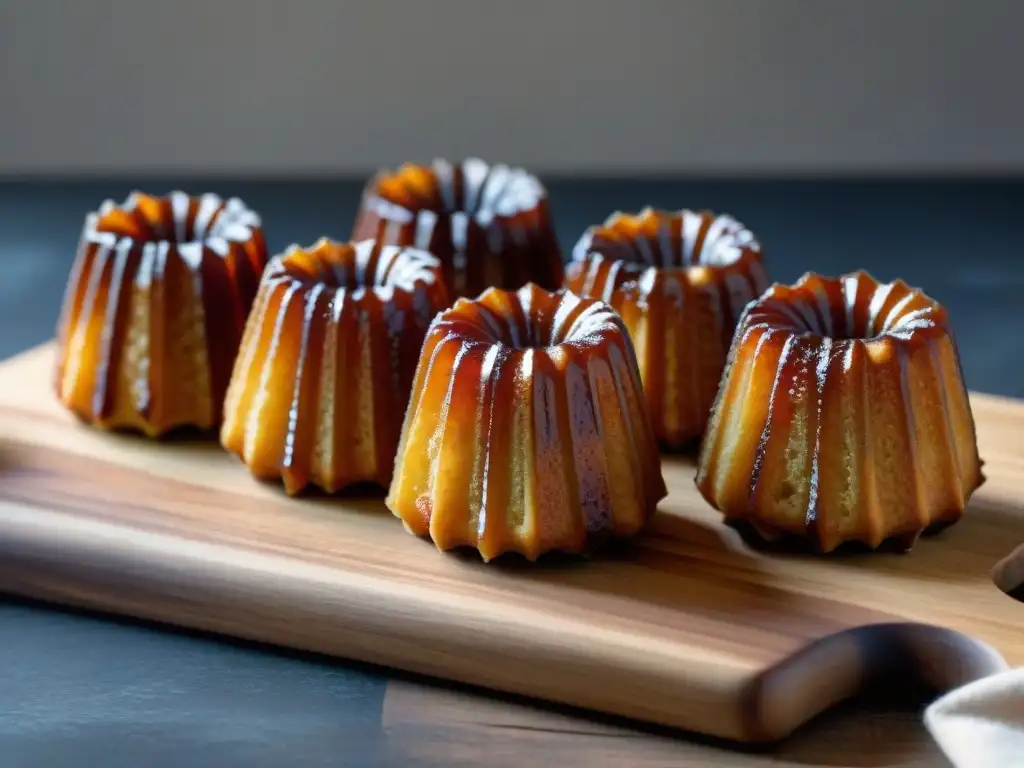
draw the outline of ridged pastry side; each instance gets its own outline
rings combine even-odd
[[[436,258],[422,251],[379,244],[371,240],[344,244],[323,239],[307,250],[294,246],[271,262],[263,276],[226,397],[221,442],[227,451],[239,455],[256,477],[282,480],[289,495],[311,484],[331,492],[366,481],[386,487],[391,478],[394,458],[420,347],[432,318],[449,304]]]
[[[474,301],[463,299],[435,319],[424,343],[387,504],[413,534],[431,537],[440,550],[467,545],[478,549],[485,561],[512,550],[532,559],[547,551],[583,552],[600,539],[633,535],[642,527],[666,493],[657,448],[647,413],[632,346],[618,315],[605,303],[566,292],[551,294],[532,284],[514,293],[491,289]]]
[[[601,226],[590,228],[577,243],[564,282],[570,290],[607,301],[621,314],[636,347],[640,371],[659,442],[667,449],[681,449],[698,439],[705,428],[737,321],[744,307],[768,287],[759,243],[750,231],[730,216],[690,211],[667,212],[648,208],[635,215],[615,213]]]
[[[354,239],[374,237],[383,242],[428,250],[441,260],[445,282],[452,297],[475,296],[488,287],[516,289],[530,281],[551,291],[560,287],[563,271],[562,259],[550,214],[547,193],[540,181],[526,170],[501,164],[490,165],[479,159],[468,159],[458,164],[436,159],[430,166],[406,164],[394,171],[384,171],[376,175],[366,187],[354,229]]]
[[[137,429],[153,437],[185,424],[208,430],[220,424],[222,402],[247,315],[268,257],[259,218],[238,199],[223,200],[212,193],[193,198],[179,191],[162,198],[134,192],[122,205],[107,200],[98,211],[87,216],[59,319],[55,389],[60,402],[82,419],[98,427]]]
[[[701,452],[697,485],[707,500],[730,518],[748,520],[769,539],[790,534],[808,538],[820,550],[829,551],[845,541],[858,541],[875,548],[890,537],[908,549],[924,530],[956,521],[961,516],[972,493],[983,481],[971,408],[946,311],[935,300],[899,281],[882,285],[864,271],[835,278],[807,274],[794,287],[775,286],[748,308],[737,330],[730,358]]]

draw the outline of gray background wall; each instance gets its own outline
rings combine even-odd
[[[0,0],[0,174],[73,174],[117,172],[297,174],[362,173],[395,161],[477,153],[553,173],[684,172],[698,173],[847,172],[1010,172],[1024,170],[1024,0],[301,0]]]

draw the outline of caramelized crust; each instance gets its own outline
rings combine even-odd
[[[475,300],[462,299],[435,319],[424,342],[387,504],[413,534],[430,537],[441,551],[461,546],[476,547],[486,561],[511,550],[533,559],[550,550],[580,553],[603,538],[630,536],[639,530],[666,494],[656,444],[645,407],[634,352],[620,319],[606,303],[565,292],[551,294],[532,284],[514,293],[491,288]]]
[[[775,285],[748,307],[738,328],[700,457],[697,485],[707,500],[729,518],[749,520],[766,538],[799,535],[826,552],[849,540],[875,548],[890,537],[908,549],[925,529],[951,523],[960,518],[972,493],[983,482],[972,414],[946,312],[938,303],[901,281],[881,285],[864,271],[836,278],[807,274],[793,287]]]
[[[537,178],[519,168],[488,164],[478,159],[470,159],[458,164],[436,159],[430,167],[406,164],[393,172],[387,170],[376,175],[366,188],[354,228],[354,239],[374,237],[387,243],[424,249],[439,257],[451,297],[474,297],[489,286],[515,290],[529,281],[552,291],[560,287],[563,270],[561,256],[548,208],[547,192]]]
[[[603,299],[620,312],[636,347],[640,371],[658,439],[668,449],[681,449],[702,435],[715,396],[735,326],[745,305],[767,288],[760,247],[751,232],[731,217],[684,210],[674,213],[647,208],[637,215],[613,214],[604,225],[590,228],[576,245],[566,274],[565,287],[578,293]]]
[[[222,402],[247,315],[268,256],[258,216],[237,199],[224,200],[210,193],[197,198],[175,191],[164,198],[134,192],[121,206],[109,200],[87,217],[64,298],[59,324],[55,390],[62,403],[80,418],[98,427],[135,429],[155,437],[175,427],[187,425],[208,429],[220,424]]]
[[[420,347],[432,318],[449,304],[437,260],[426,252],[383,245],[371,240],[345,244],[323,239],[307,250],[294,245],[282,256],[274,257],[263,276],[226,397],[221,441],[225,449],[241,457],[256,477],[282,480],[288,494],[295,494],[310,483],[331,492],[362,481],[388,485]]]

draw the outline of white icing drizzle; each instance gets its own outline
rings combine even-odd
[[[832,338],[825,337],[819,350],[817,364],[815,369],[817,398],[816,407],[816,426],[809,481],[808,496],[808,504],[806,518],[808,523],[816,517],[820,478],[821,428],[821,417],[823,402],[823,394],[831,358]]]
[[[443,159],[435,159],[432,164],[432,169],[437,180],[438,187],[445,210],[456,210],[456,202],[454,194],[454,169],[451,163]]]
[[[464,282],[464,274],[467,264],[466,250],[468,245],[469,221],[469,215],[464,212],[458,211],[451,214],[451,232],[453,251],[452,259],[457,281]],[[460,293],[463,287],[462,285],[456,285],[456,292]]]
[[[621,211],[616,211],[607,216],[602,226],[605,228],[614,228],[618,224],[620,220],[627,215]]]
[[[595,302],[586,308],[576,319],[567,331],[563,334],[553,335],[553,338],[562,341],[580,341],[593,335],[606,327],[610,318],[614,317],[609,307],[603,303]]]
[[[135,284],[138,289],[148,289],[152,283],[154,269],[157,256],[157,244],[153,242],[148,242],[142,245],[140,264],[135,276]]]
[[[399,231],[402,225],[408,223],[414,219],[416,214],[410,211],[401,205],[392,202],[380,197],[372,197],[365,200],[364,204],[380,218],[396,226]]]
[[[567,292],[557,306],[552,324],[551,333],[551,338],[560,338],[563,330],[562,327],[569,315],[582,303],[582,299],[577,295]]]
[[[583,294],[592,296],[597,287],[597,282],[599,278],[600,271],[604,262],[604,258],[596,256],[588,262],[586,276],[584,281]]]
[[[492,406],[487,426],[484,461],[481,484],[480,507],[477,518],[477,537],[483,537],[486,530],[489,482],[489,474],[492,452],[491,448],[493,425],[495,414]],[[481,367],[480,378],[481,392],[486,393],[489,382],[500,372],[504,358],[499,362],[498,358],[502,351],[501,346],[496,344],[486,350]],[[481,404],[485,401],[483,393],[480,398]]]
[[[478,200],[483,186],[487,180],[490,170],[486,162],[478,158],[469,158],[462,163],[463,182],[463,204],[461,212],[472,214],[477,210]]]
[[[335,287],[341,292],[348,290],[357,295],[367,291],[375,293],[383,302],[390,300],[396,290],[413,293],[419,286],[437,284],[441,262],[429,252],[420,249],[381,244],[372,237],[353,243],[340,243],[324,237],[308,248],[303,248],[296,244],[289,246],[282,255],[273,258],[265,273],[269,279],[288,279],[298,284],[322,281],[307,273],[303,267],[297,272],[290,261],[301,255],[312,256],[317,263],[317,273],[328,272]]]
[[[916,289],[910,288],[900,281],[882,284],[859,272],[834,278],[819,278],[829,285],[809,284],[809,274],[791,289],[775,285],[749,306],[753,309],[744,322],[744,328],[752,327],[755,321],[813,333],[833,340],[837,337],[853,340],[843,350],[843,369],[850,370],[857,340],[887,337],[905,341],[911,339],[915,331],[936,327],[938,320],[935,304]],[[855,328],[856,305],[862,284],[870,289],[868,317],[864,328]],[[841,291],[846,326],[840,330],[835,327],[829,291],[833,285]],[[897,285],[907,292],[881,317],[882,310]],[[927,306],[908,311],[909,306],[922,299],[928,302]]]
[[[169,195],[173,214],[175,238],[179,243],[183,242],[187,240],[187,224],[189,212],[189,199],[188,195],[180,191],[174,191]]]
[[[197,272],[201,269],[203,257],[203,247],[201,243],[193,241],[179,244],[177,249],[183,263],[193,272]]]
[[[531,290],[529,284],[520,289],[516,294],[521,304],[524,321],[524,333],[527,340],[535,338],[535,333],[532,308],[533,291]]]
[[[501,204],[506,187],[515,179],[516,175],[508,166],[499,164],[491,167],[482,191],[478,210],[475,213],[475,220],[482,227],[488,227],[494,218],[497,211],[497,206]]]
[[[846,276],[843,280],[843,287],[845,300],[846,320],[846,327],[845,331],[847,336],[856,336],[857,332],[854,326],[854,313],[857,295],[859,287],[859,275]]]
[[[713,219],[708,227],[699,253],[690,254],[690,263],[702,265],[721,264],[719,260],[721,248],[720,239],[732,220],[724,214]],[[687,211],[684,215],[695,216],[700,220],[699,214]]]
[[[641,275],[638,281],[638,288],[642,294],[649,295],[653,290],[657,276],[657,269],[652,267],[645,270]]]
[[[622,261],[616,260],[610,266],[605,281],[602,299],[606,302],[610,304],[613,298],[616,286],[616,282],[619,271],[623,268],[624,264]],[[593,260],[597,262],[598,258]]]
[[[304,309],[302,330],[293,395],[288,411],[288,420],[284,444],[283,467],[291,467],[294,462],[295,443],[300,411],[300,404],[308,354],[309,338],[314,314],[318,299],[324,288],[323,283],[319,283],[307,294]]]
[[[701,217],[688,211],[684,211],[682,217],[682,231],[680,263],[685,264],[694,263],[693,254],[702,221]]]
[[[151,332],[152,324],[152,312],[145,312],[144,316],[147,327],[145,333],[147,348],[144,354],[140,355],[138,375],[133,384],[133,392],[134,406],[138,412],[145,413],[149,407],[151,397],[150,374],[151,361],[153,353]],[[135,275],[134,283],[137,290],[144,292],[150,292],[153,284],[154,274],[158,257],[158,244],[149,241],[142,246],[139,265]],[[152,302],[152,294],[148,293],[147,298]]]
[[[760,246],[751,232],[730,215],[712,217],[703,240],[700,236],[706,220],[705,215],[688,209],[683,209],[673,214],[661,212],[647,206],[635,217],[644,227],[643,232],[648,233],[651,218],[657,221],[657,230],[654,234],[638,234],[625,240],[603,239],[595,249],[595,234],[602,229],[617,229],[629,216],[619,210],[608,216],[602,226],[589,228],[573,249],[573,261],[583,262],[597,250],[611,259],[617,250],[626,251],[619,258],[636,264],[661,268],[708,267],[725,267],[736,262],[748,251],[760,251]],[[751,260],[754,265],[754,295],[758,294],[767,287],[767,280],[761,264],[756,260]],[[673,231],[679,225],[679,244],[675,246]],[[700,249],[696,246],[700,238]]]
[[[243,437],[243,457],[251,458],[255,450],[259,432],[259,422],[268,399],[271,373],[275,367],[274,360],[281,345],[284,322],[290,302],[299,288],[299,284],[294,282],[285,289],[278,309],[257,388],[254,394],[253,403],[245,421]]]
[[[438,219],[437,213],[424,208],[416,215],[414,242],[416,248],[425,250],[429,250]],[[394,236],[385,240],[387,242],[394,242]]]
[[[883,322],[883,326],[881,331],[891,329],[900,318],[908,304],[914,300],[915,296],[914,292],[908,292],[905,296],[896,303],[890,311]]]
[[[852,367],[853,355],[857,344],[853,341],[846,341],[847,347],[844,356],[843,367],[844,373],[850,371]]]
[[[107,293],[104,322],[101,330],[99,364],[96,374],[96,385],[93,392],[93,411],[97,414],[102,413],[107,390],[111,385],[111,379],[117,376],[117,371],[112,369],[111,363],[114,339],[118,329],[118,301],[121,293],[129,255],[134,246],[131,240],[123,238],[118,243],[115,249],[115,255],[109,287]]]
[[[170,222],[149,222],[149,227],[159,232],[169,230],[170,237],[177,245],[191,268],[202,260],[185,246],[195,244],[201,248],[206,248],[223,257],[229,256],[232,243],[245,243],[252,239],[255,231],[261,227],[261,221],[258,215],[246,207],[239,198],[231,198],[225,201],[213,193],[206,193],[197,199],[196,212],[190,223],[192,199],[183,191],[173,191],[164,199],[170,208]],[[84,236],[91,242],[102,242],[115,234],[97,231],[100,219],[117,208],[131,214],[137,211],[144,196],[138,192],[131,192],[120,206],[112,200],[104,200],[97,213],[89,216]],[[191,223],[192,237],[188,237]],[[134,238],[124,238],[134,242]]]
[[[222,204],[220,197],[214,194],[206,193],[200,199],[200,203],[195,218],[193,226],[193,238],[200,241],[204,239],[210,225],[221,210]]]

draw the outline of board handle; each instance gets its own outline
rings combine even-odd
[[[770,743],[790,735],[796,728],[874,683],[913,680],[940,694],[978,679],[1007,670],[1008,664],[992,647],[960,632],[930,625],[915,623],[881,623],[849,629],[818,640],[756,678],[752,683],[747,696],[748,731],[757,742]]]

